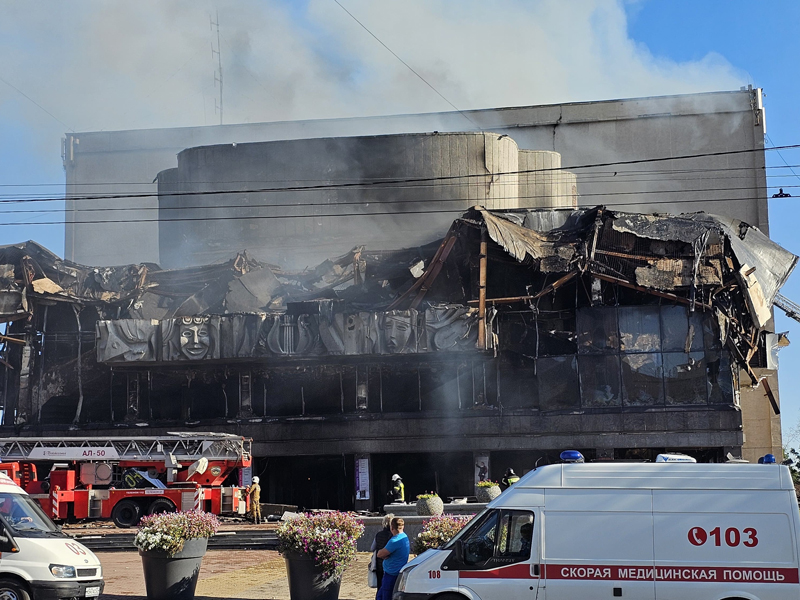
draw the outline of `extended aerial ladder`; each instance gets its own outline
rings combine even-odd
[[[223,460],[250,460],[252,440],[232,434],[171,432],[164,436],[152,436],[108,438],[77,438],[25,437],[0,439],[0,461],[45,460],[120,461],[150,462],[175,460],[192,462],[205,457],[208,461]]]
[[[788,317],[800,322],[800,305],[797,304],[779,293],[775,296],[774,305],[782,309]]]
[[[141,515],[172,510],[202,509],[217,514],[228,513],[243,514],[247,504],[239,485],[249,483],[248,477],[243,475],[252,465],[252,440],[234,434],[170,432],[166,435],[104,438],[47,438],[25,437],[0,439],[0,468],[37,499],[55,519],[78,518],[112,518],[117,525],[122,527],[135,525]],[[222,487],[227,478],[238,470],[240,476],[234,486]],[[53,466],[42,480],[37,477],[37,465]]]

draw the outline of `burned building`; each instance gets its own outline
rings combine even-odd
[[[772,302],[798,260],[747,223],[701,213],[674,216],[625,213],[600,207],[576,210],[488,209],[476,205],[454,220],[435,242],[402,250],[382,250],[369,244],[297,272],[258,260],[244,252],[223,263],[169,270],[145,263],[120,267],[87,267],[60,259],[32,242],[0,248],[0,318],[10,324],[2,345],[4,428],[19,434],[114,435],[144,427],[155,433],[184,429],[230,431],[251,437],[266,501],[334,508],[374,508],[382,503],[392,472],[403,473],[409,497],[434,488],[447,497],[472,494],[475,465],[484,462],[495,480],[509,465],[522,472],[570,447],[592,458],[648,458],[663,450],[683,451],[713,462],[741,454],[743,440],[740,390],[754,387],[764,405],[778,411],[776,394],[761,377],[766,366]]]
[[[231,254],[231,239],[257,258],[264,258],[290,269],[301,269],[350,250],[354,239],[368,247],[397,248],[428,243],[445,230],[456,215],[477,204],[489,209],[577,207],[576,175],[561,168],[561,156],[557,152],[521,150],[510,136],[488,132],[438,133],[324,138],[189,147],[178,154],[178,167],[158,173],[160,265],[169,268],[192,266],[227,259]]]

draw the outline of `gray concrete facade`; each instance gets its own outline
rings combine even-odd
[[[158,204],[154,180],[159,172],[177,166],[177,154],[187,148],[207,145],[329,137],[431,132],[488,131],[511,136],[522,149],[560,152],[564,168],[577,173],[580,206],[604,205],[636,212],[685,212],[704,210],[740,219],[769,232],[763,151],[765,126],[760,90],[748,90],[608,101],[476,110],[462,113],[454,112],[133,131],[68,133],[64,142],[67,200],[65,258],[85,264],[107,265],[159,261]],[[591,165],[646,159],[668,159],[657,162],[577,168]],[[139,194],[136,198],[99,199],[94,197],[109,194]],[[737,153],[688,159],[675,157],[728,152]],[[104,212],[90,210],[110,206],[124,210]],[[231,254],[239,249],[233,240]]]

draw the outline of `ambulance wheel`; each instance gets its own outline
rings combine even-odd
[[[9,579],[0,579],[0,600],[30,600],[30,596],[26,588],[21,584],[16,581]]]
[[[436,596],[434,600],[467,600],[463,595],[455,593],[444,593],[444,594]]]
[[[164,513],[171,513],[177,511],[176,507],[173,502],[168,499],[162,498],[155,500],[150,506],[148,512],[149,515]]]
[[[129,499],[125,499],[117,503],[112,511],[111,518],[115,525],[120,528],[131,528],[138,524],[141,517],[141,508],[137,503]]]

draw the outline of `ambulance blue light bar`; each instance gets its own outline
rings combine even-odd
[[[579,451],[575,450],[565,450],[560,454],[560,458],[562,462],[569,463],[584,463],[584,457]]]
[[[758,462],[762,464],[774,464],[776,463],[776,459],[774,455],[772,454],[766,454],[766,455],[761,458],[760,458]]]

